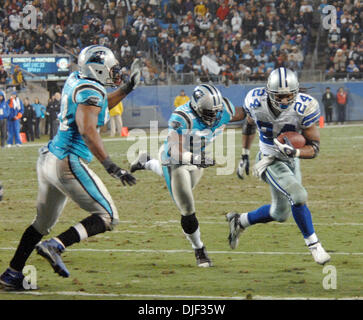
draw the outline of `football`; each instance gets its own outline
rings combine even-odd
[[[281,134],[277,137],[277,140],[281,143],[285,143],[284,139],[285,135],[287,137],[294,148],[301,148],[305,146],[306,142],[306,140],[304,136],[294,131],[289,131]]]

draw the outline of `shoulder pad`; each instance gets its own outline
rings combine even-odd
[[[173,129],[181,133],[181,130],[186,129],[190,130],[193,126],[193,122],[191,118],[188,114],[188,113],[182,110],[175,110],[172,114],[169,120],[168,124],[170,129]]]
[[[102,89],[98,86],[89,82],[84,82],[76,87],[73,91],[72,98],[73,102],[77,103],[78,104],[84,104],[98,106],[102,107],[104,101],[107,96],[107,94],[103,88]]]
[[[319,120],[321,114],[320,113],[320,109],[318,101],[314,98],[312,97],[308,97],[312,99],[310,100],[305,102],[302,109],[301,107],[300,110],[301,112],[298,111],[302,117],[302,119],[301,123],[303,127],[308,127],[314,123]]]
[[[253,108],[260,107],[261,105],[261,99],[264,95],[265,96],[266,91],[264,87],[259,87],[249,91],[246,96],[243,107],[250,115],[250,109]]]
[[[231,101],[228,98],[224,97],[223,96],[223,101],[224,109],[230,114],[231,118],[235,115],[235,108]]]

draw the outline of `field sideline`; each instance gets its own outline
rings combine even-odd
[[[137,183],[135,187],[124,188],[121,183],[108,176],[100,164],[95,160],[89,165],[106,184],[118,208],[121,221],[114,231],[98,235],[68,249],[64,254],[64,260],[72,275],[66,279],[58,277],[42,258],[33,253],[27,264],[36,266],[39,290],[21,293],[11,293],[0,291],[0,300],[27,299],[53,300],[64,299],[178,300],[263,299],[363,299],[363,282],[362,278],[363,262],[363,160],[363,125],[329,126],[321,130],[321,152],[317,159],[301,161],[304,185],[309,195],[308,203],[311,210],[317,234],[332,258],[328,265],[336,269],[336,288],[327,289],[322,286],[328,270],[314,262],[292,217],[285,223],[273,223],[251,227],[241,237],[237,250],[231,250],[227,243],[228,229],[224,216],[228,211],[246,212],[270,202],[269,187],[250,175],[243,182],[234,175],[216,175],[216,168],[208,168],[195,191],[196,208],[203,240],[215,267],[205,269],[196,267],[194,253],[182,232],[179,221],[179,214],[168,193],[163,179],[150,172],[136,172]],[[44,144],[45,140],[40,143],[29,143],[20,148],[0,149],[0,179],[4,187],[4,199],[0,204],[0,273],[7,267],[23,231],[34,218],[37,193],[37,180],[35,168],[38,147]],[[135,143],[124,138],[109,138],[105,135],[104,140],[106,148],[116,163],[125,168],[129,166],[126,156],[129,147]],[[84,218],[87,214],[69,201],[58,223],[47,238],[55,235]],[[225,134],[224,139],[231,134],[235,134],[235,165],[240,160],[240,129]],[[257,138],[251,151],[252,164],[257,150]]]

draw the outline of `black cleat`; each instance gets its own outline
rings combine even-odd
[[[205,247],[203,245],[203,247],[199,249],[195,249],[195,254],[197,261],[198,268],[199,267],[211,267],[212,265],[212,263],[208,255]]]

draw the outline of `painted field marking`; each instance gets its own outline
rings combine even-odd
[[[101,297],[114,298],[118,297],[122,298],[137,298],[170,299],[183,299],[206,300],[210,299],[217,300],[247,300],[246,296],[207,296],[185,295],[172,295],[154,294],[150,294],[112,293],[92,293],[77,291],[66,291],[46,292],[34,291],[12,292],[0,291],[0,294],[29,295],[38,296],[47,296],[51,295],[66,296],[95,297]],[[247,299],[258,300],[363,300],[363,297],[356,296],[350,297],[335,298],[315,297],[306,297],[302,296],[292,297],[266,296],[262,296],[258,295],[254,296],[253,295]]]
[[[166,253],[170,254],[181,253],[187,253],[194,252],[193,250],[179,249],[164,249],[166,250],[158,249],[106,249],[84,248],[78,249],[67,249],[67,252],[86,252],[97,253],[101,252],[124,253]],[[311,255],[311,252],[289,252],[277,251],[273,252],[263,251],[207,251],[211,254],[216,254],[253,255]],[[363,252],[330,252],[329,250],[329,254],[336,255],[363,255]],[[0,247],[0,250],[7,251],[13,251],[17,249],[14,247]]]

